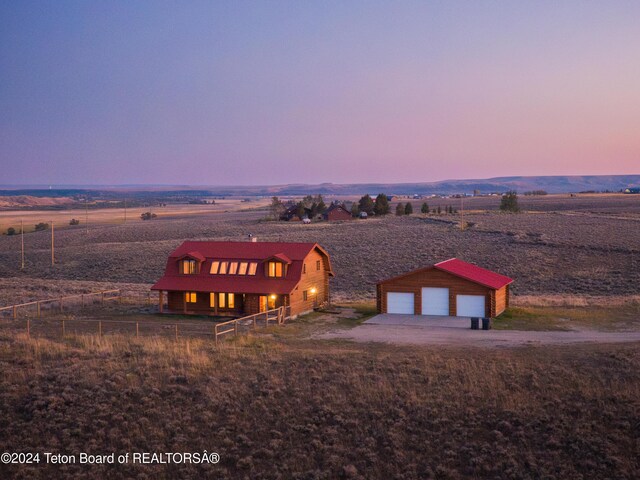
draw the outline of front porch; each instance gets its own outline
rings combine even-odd
[[[289,295],[236,293],[222,292],[206,292],[158,291],[159,296],[158,303],[160,313],[174,313],[190,315],[207,315],[211,316],[236,318],[268,311],[281,307],[289,307]]]

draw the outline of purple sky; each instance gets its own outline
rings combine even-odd
[[[255,1],[123,1],[93,2],[1,0],[0,5],[0,184],[234,184],[391,182],[524,175],[640,173],[640,1],[461,2]]]

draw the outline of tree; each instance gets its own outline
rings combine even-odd
[[[374,213],[374,203],[372,198],[367,194],[363,196],[359,200],[358,204],[360,213],[361,212],[365,212],[369,215]]]
[[[79,220],[74,218],[70,220],[69,225],[79,225],[80,223],[80,221]]]
[[[144,220],[151,220],[156,218],[158,216],[154,213],[150,212],[145,212],[141,214],[141,219]]]
[[[396,212],[394,213],[398,216],[401,216],[405,214],[405,209],[402,203],[400,202],[399,202],[396,207]]]
[[[48,229],[50,224],[42,222],[35,225],[35,231],[43,231]]]
[[[283,212],[284,214],[285,207],[282,201],[276,196],[274,196],[271,203],[270,208],[272,215],[275,220],[278,220],[282,214]]]
[[[357,217],[358,216],[360,212],[359,207],[357,202],[354,202],[351,207],[351,213],[353,217]]]
[[[15,235],[16,233],[16,231],[14,227],[9,227],[6,234],[10,236]]]
[[[318,195],[316,198],[316,213],[319,214],[323,214],[327,209],[327,207],[323,199],[322,195]]]
[[[421,207],[421,212],[426,215],[427,214],[429,213],[429,207],[427,203],[425,202],[424,202]]]
[[[503,195],[501,200],[500,209],[501,211],[515,213],[519,212],[520,210],[518,202],[518,196],[516,191],[509,191]]]
[[[411,215],[413,212],[413,208],[411,203],[409,202],[408,201],[405,207],[404,213],[407,215]]]
[[[305,215],[305,207],[303,202],[301,201],[296,204],[296,214],[301,220]]]
[[[388,201],[388,197],[383,193],[381,193],[376,196],[375,202],[374,211],[376,215],[386,215],[391,212]]]

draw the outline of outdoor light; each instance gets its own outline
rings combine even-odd
[[[312,294],[315,294],[317,290],[316,289],[314,286],[313,288],[310,289],[312,290],[310,290]]]
[[[274,300],[276,299],[276,295],[274,294],[273,294],[269,297]]]

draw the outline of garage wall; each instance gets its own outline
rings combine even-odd
[[[456,295],[460,294],[467,295],[486,295],[486,300],[487,309],[486,316],[495,316],[496,298],[494,290],[433,268],[422,271],[391,281],[380,283],[377,287],[377,304],[379,313],[386,313],[386,292],[410,292],[415,294],[415,312],[420,315],[421,309],[421,287],[436,287],[449,288],[449,315],[456,316]]]

